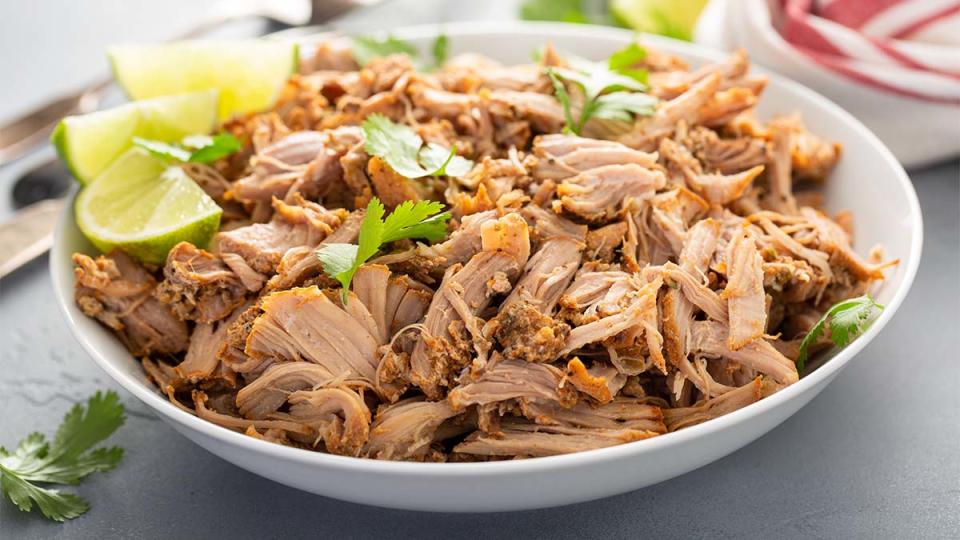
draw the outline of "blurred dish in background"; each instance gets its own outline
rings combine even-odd
[[[953,0],[711,0],[700,19],[694,34],[696,42],[721,49],[746,48],[757,64],[767,66],[822,93],[854,114],[879,136],[905,166],[918,166],[960,155],[960,2]]]

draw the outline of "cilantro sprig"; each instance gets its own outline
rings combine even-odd
[[[406,201],[400,204],[384,219],[385,208],[378,198],[374,197],[368,204],[360,229],[357,244],[332,243],[323,245],[315,252],[322,265],[325,273],[338,281],[342,286],[342,302],[347,303],[350,284],[354,275],[360,266],[376,254],[384,245],[397,240],[418,238],[434,242],[441,240],[446,236],[446,224],[450,217],[449,212],[441,212],[443,205],[434,201]]]
[[[447,58],[449,45],[449,38],[444,34],[439,34],[431,46],[432,64],[420,59],[418,49],[410,42],[388,35],[382,38],[367,36],[353,36],[352,41],[352,52],[355,60],[362,67],[366,66],[373,58],[389,56],[395,54],[403,54],[408,56],[418,70],[427,71],[435,69],[443,65]]]
[[[843,348],[866,329],[870,317],[875,308],[883,311],[884,307],[878,303],[868,294],[839,302],[832,306],[823,316],[809,331],[801,342],[799,353],[796,363],[798,371],[802,371],[808,358],[808,349],[813,344],[823,335],[825,327],[829,325],[831,341],[837,346]]]
[[[365,119],[362,126],[365,139],[365,149],[368,154],[380,157],[396,172],[405,177],[413,179],[428,176],[440,176],[444,175],[456,177],[465,175],[473,167],[473,162],[456,154],[457,147],[447,149],[433,142],[425,146],[422,138],[411,128],[405,125],[395,123],[382,114],[372,114]]]
[[[170,143],[138,137],[133,137],[132,141],[134,145],[142,148],[154,155],[168,161],[184,162],[209,163],[238,151],[242,146],[239,140],[230,133],[220,133],[213,136],[201,135],[186,136],[180,143]]]
[[[565,130],[579,135],[589,119],[593,117],[621,121],[630,121],[634,115],[653,115],[657,100],[653,96],[643,93],[647,88],[646,82],[647,72],[634,66],[645,57],[645,50],[634,42],[616,52],[604,63],[597,63],[574,57],[566,58],[571,68],[549,67],[545,70],[553,85],[557,98],[563,106],[566,122]],[[571,99],[565,83],[573,84],[579,88],[584,98],[578,118],[574,118]]]
[[[122,458],[123,450],[117,447],[90,449],[112,434],[125,420],[123,408],[116,393],[110,390],[104,394],[98,392],[89,399],[86,408],[77,403],[65,416],[51,444],[43,434],[35,432],[28,435],[12,452],[0,446],[0,486],[8,498],[22,511],[30,511],[35,504],[48,519],[59,521],[76,518],[89,510],[89,504],[78,495],[40,486],[36,483],[74,485],[89,474],[112,470]]]

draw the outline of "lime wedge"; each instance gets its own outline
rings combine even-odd
[[[662,35],[684,40],[691,40],[694,27],[699,15],[708,0],[611,0],[610,7],[612,15],[626,26],[638,31]]]
[[[111,161],[132,145],[131,138],[136,136],[168,142],[177,141],[188,135],[208,134],[216,124],[217,96],[216,91],[204,91],[159,98],[126,104],[110,109],[79,116],[68,116],[59,123],[51,137],[52,142],[73,174],[82,184],[86,184],[106,168]]]
[[[168,250],[181,241],[186,241],[200,247],[206,247],[218,229],[222,209],[178,166],[171,166],[140,148],[131,148],[119,157],[79,194],[75,202],[76,221],[82,232],[97,248],[106,253],[118,248],[146,263],[164,264]]]
[[[111,47],[108,52],[115,78],[132,100],[191,91],[213,89],[220,90],[219,118],[224,119],[233,114],[262,111],[272,105],[285,81],[298,68],[298,49],[296,43],[267,40],[229,41],[188,41],[154,45],[134,45]]]

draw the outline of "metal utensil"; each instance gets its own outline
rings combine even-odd
[[[12,191],[14,206],[20,209],[12,219],[0,225],[0,279],[50,249],[56,216],[64,209],[67,200],[61,196],[70,188],[70,175],[58,159],[46,160],[23,174],[16,182]],[[247,17],[263,17],[282,24],[322,23],[337,17],[356,7],[379,4],[382,0],[313,0],[309,2],[278,0],[232,0],[220,4],[221,10],[215,9],[211,18],[180,39],[186,39],[203,34],[223,23]],[[0,130],[0,165],[23,155],[24,149],[38,145],[14,140],[8,136],[8,129],[19,129],[23,138],[44,142],[61,116],[95,109],[99,101],[99,93],[109,86],[110,81],[105,81],[75,96],[68,96],[46,106],[23,119]],[[310,11],[296,14],[293,10],[294,4],[305,6]],[[23,122],[22,126],[16,127],[17,122]]]
[[[378,3],[373,0],[224,0],[214,5],[203,21],[177,39],[193,39],[204,35],[226,23],[249,18],[260,18],[265,19],[283,28],[328,21],[359,5]],[[106,78],[75,92],[65,95],[30,112],[0,128],[0,166],[23,156],[33,148],[46,141],[60,119],[67,115],[90,112],[96,109],[104,93],[112,83],[111,78]]]

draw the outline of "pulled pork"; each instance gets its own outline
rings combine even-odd
[[[837,220],[804,204],[817,199],[800,193],[825,183],[840,155],[840,146],[808,132],[799,117],[781,117],[764,124],[750,116],[766,80],[750,75],[746,53],[692,70],[680,59],[651,49],[638,67],[650,71],[651,94],[660,100],[652,115],[638,117],[626,130],[594,139],[563,133],[564,111],[543,68],[564,61],[548,48],[540,65],[505,66],[476,54],[459,55],[432,73],[422,73],[402,54],[372,60],[361,69],[351,57],[349,43],[339,38],[319,43],[270,111],[232,120],[226,127],[248,143],[242,151],[191,175],[231,213],[211,246],[175,245],[162,268],[145,267],[119,251],[98,258],[75,254],[78,305],[117,334],[174,404],[222,427],[279,444],[377,460],[472,461],[544,456],[600,448],[654,437],[733,412],[797,381],[798,340],[834,301],[863,293],[889,264],[853,251],[849,215]],[[433,244],[397,241],[357,271],[344,302],[339,283],[327,275],[314,252],[323,243],[357,243],[366,204],[376,195],[389,209],[407,200],[442,200],[454,216],[446,240]],[[374,112],[411,126],[425,141],[453,148],[476,164],[464,177],[405,178],[365,150],[361,122]]]

